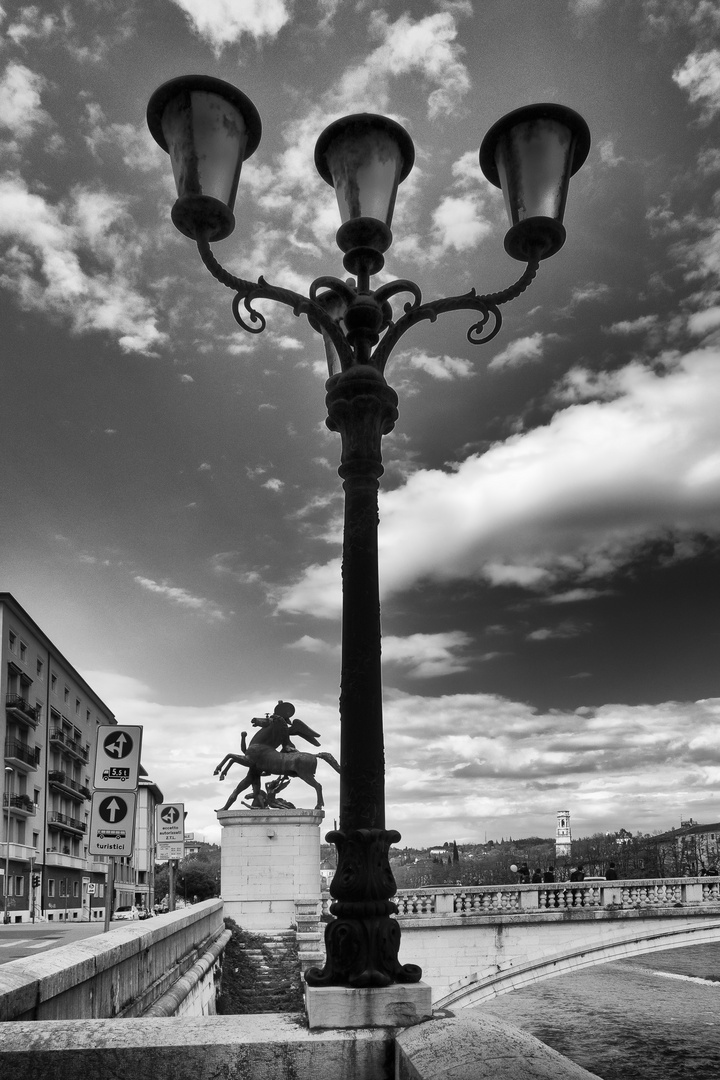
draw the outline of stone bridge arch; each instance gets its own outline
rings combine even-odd
[[[712,921],[699,921],[697,917],[689,919],[680,926],[674,920],[672,925],[658,925],[659,919],[637,920],[629,932],[612,941],[603,941],[578,947],[570,947],[566,951],[501,967],[494,973],[486,974],[476,972],[464,977],[433,1003],[436,1009],[461,1010],[537,981],[621,959],[696,944],[720,942],[720,918]]]

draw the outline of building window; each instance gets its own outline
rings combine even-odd
[[[78,896],[79,898],[79,883],[76,879],[73,883],[73,897],[77,898]]]
[[[27,662],[27,646],[24,642],[20,641],[19,644],[19,655],[22,662]]]
[[[24,877],[21,875],[10,876],[10,888],[9,895],[13,895],[17,897],[22,897],[24,894]]]
[[[68,687],[64,687],[64,702],[67,703],[69,702],[70,692]]]
[[[17,650],[17,637],[14,631],[9,630],[9,648],[12,653],[15,653]]]
[[[104,898],[105,892],[105,883],[97,883],[96,886],[96,894],[98,898]]]
[[[59,896],[66,896],[66,888],[67,880],[63,878],[64,879],[59,879]]]
[[[38,720],[42,720],[43,710],[43,703],[40,701],[36,701],[36,713]]]
[[[47,894],[49,898],[55,897],[55,879],[47,879]]]
[[[76,715],[80,716],[80,710],[81,704],[80,699],[76,698],[75,703],[75,711]]]
[[[89,709],[87,709],[86,712],[86,722],[89,723],[91,718],[91,713]]]
[[[51,691],[56,694],[57,686],[57,677],[55,674],[51,674]]]
[[[36,665],[36,672],[38,679],[42,680],[44,677],[44,664],[42,658],[37,658]]]

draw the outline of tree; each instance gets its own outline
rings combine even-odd
[[[452,861],[455,863],[459,863],[459,854],[456,842],[453,840],[453,848]]]

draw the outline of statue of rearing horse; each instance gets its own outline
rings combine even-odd
[[[228,810],[233,804],[240,793],[249,787],[253,788],[253,806],[262,807],[261,778],[265,775],[298,777],[314,788],[317,795],[316,809],[322,808],[324,804],[321,785],[314,779],[318,760],[324,760],[339,773],[340,767],[332,755],[325,752],[314,754],[296,750],[291,741],[291,736],[299,736],[316,746],[320,746],[318,734],[297,718],[290,720],[294,716],[295,708],[290,702],[279,701],[272,715],[264,718],[252,718],[252,724],[259,729],[246,746],[246,732],[242,733],[241,754],[227,753],[213,772],[223,781],[230,767],[235,763],[245,765],[249,772],[231,794],[222,810]]]

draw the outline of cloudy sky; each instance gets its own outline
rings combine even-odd
[[[45,0],[37,6],[0,0],[0,350],[1,588],[10,590],[124,722],[144,724],[144,766],[170,801],[185,801],[189,829],[218,841],[216,815],[231,786],[212,777],[215,762],[240,744],[240,732],[283,697],[322,735],[322,748],[338,754],[340,481],[339,437],[324,428],[324,351],[312,331],[287,308],[264,303],[267,331],[252,338],[234,325],[227,292],[207,275],[193,246],[169,222],[173,190],[167,158],[145,130],[145,104],[158,83],[184,73],[205,73],[229,80],[254,99],[264,123],[261,146],[243,168],[234,233],[215,253],[234,272],[304,291],[319,274],[344,274],[333,236],[339,223],[333,194],[312,166],[315,140],[326,123],[355,110],[385,112],[405,124],[416,145],[416,166],[400,190],[384,279],[412,277],[426,297],[505,288],[523,268],[505,255],[503,198],[479,172],[478,149],[485,131],[506,111],[536,101],[558,101],[583,113],[594,137],[589,159],[571,184],[565,249],[542,266],[534,287],[505,309],[503,332],[488,346],[473,348],[464,337],[473,317],[454,314],[406,334],[386,374],[400,396],[400,421],[385,443],[381,528],[388,820],[408,844],[553,833],[557,809],[570,809],[575,836],[606,829],[667,829],[686,817],[717,821],[720,610],[720,10],[714,0],[148,0]],[[321,763],[330,826],[337,813],[336,775]],[[295,780],[286,795],[299,805],[312,806],[311,791]]]

